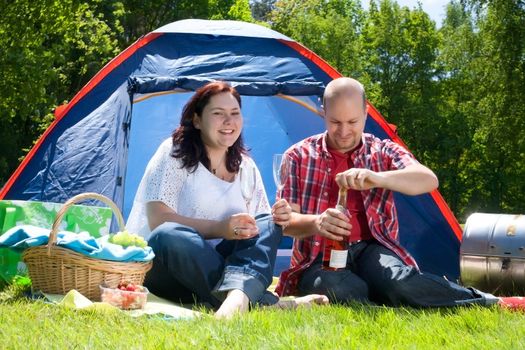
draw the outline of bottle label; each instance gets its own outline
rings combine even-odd
[[[349,250],[336,250],[332,249],[331,252],[330,256],[329,267],[334,268],[345,268],[347,263],[348,251]]]

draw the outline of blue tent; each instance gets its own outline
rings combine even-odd
[[[323,122],[318,113],[322,93],[325,85],[340,74],[312,52],[286,36],[258,25],[231,21],[184,20],[166,25],[142,37],[107,64],[68,104],[56,109],[56,119],[45,132],[0,192],[0,199],[11,199],[62,202],[81,192],[98,192],[114,200],[127,218],[139,182],[148,161],[160,143],[177,127],[182,106],[196,88],[211,80],[229,81],[243,95],[244,137],[260,169],[271,201],[275,192],[272,176],[272,154],[281,153],[292,144],[306,137],[324,131]],[[459,275],[459,249],[462,230],[438,191],[414,197],[396,194],[400,223],[400,241],[414,256],[423,270],[456,279]],[[403,144],[393,129],[371,105],[365,130],[383,138],[389,138]],[[290,246],[290,241],[284,240],[283,246]]]

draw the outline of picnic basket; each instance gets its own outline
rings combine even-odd
[[[88,199],[97,199],[110,207],[116,217],[120,230],[124,230],[124,220],[120,211],[116,204],[108,198],[97,193],[83,193],[70,198],[59,210],[53,223],[47,245],[28,248],[22,253],[22,258],[26,265],[33,285],[33,289],[52,294],[65,294],[73,288],[91,300],[100,301],[100,290],[99,285],[104,284],[110,287],[116,287],[118,283],[125,280],[137,284],[143,284],[145,275],[151,268],[153,262],[123,262],[95,259],[68,249],[56,245],[57,233],[61,222],[69,207],[81,201]]]

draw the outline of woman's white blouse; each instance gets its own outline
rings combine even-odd
[[[150,231],[146,214],[146,203],[153,201],[161,201],[180,215],[193,218],[213,220],[222,220],[236,213],[247,212],[253,216],[271,212],[261,176],[253,160],[249,157],[243,156],[241,166],[244,171],[255,171],[256,177],[256,183],[253,196],[249,203],[243,198],[239,174],[232,183],[220,179],[214,175],[200,163],[193,173],[182,167],[182,160],[172,157],[172,139],[170,138],[162,143],[148,164],[137,191],[132,208],[126,226],[129,232],[136,233],[148,239]],[[218,240],[210,240],[209,244],[216,245]]]

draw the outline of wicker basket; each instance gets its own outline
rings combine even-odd
[[[137,284],[143,284],[146,272],[151,269],[152,262],[118,262],[91,258],[84,255],[56,245],[56,238],[60,222],[70,206],[86,199],[97,199],[110,207],[117,219],[120,230],[124,229],[124,220],[118,207],[108,198],[96,193],[83,193],[69,199],[57,213],[56,217],[51,230],[47,246],[39,246],[26,249],[22,255],[23,260],[27,266],[34,290],[39,290],[46,293],[59,294],[64,294],[73,289],[78,291],[91,300],[100,301],[100,290],[99,285],[104,284],[110,287],[116,287],[118,283],[125,280]]]

